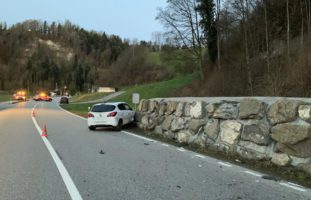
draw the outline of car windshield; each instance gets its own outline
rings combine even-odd
[[[93,106],[92,110],[90,111],[95,112],[109,112],[114,110],[115,108],[115,106],[113,105],[107,105],[103,104],[101,105],[97,105]]]

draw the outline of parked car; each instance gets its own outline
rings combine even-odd
[[[52,100],[52,99],[47,93],[43,92],[42,92],[38,94],[33,97],[33,100],[38,101],[47,101],[51,102]]]
[[[116,129],[117,130],[121,130],[122,126],[133,122],[134,120],[134,116],[135,112],[132,109],[127,103],[121,102],[114,102],[110,103],[101,103],[93,105],[91,109],[89,109],[88,118],[88,126],[90,130],[94,130],[98,127],[112,127]]]
[[[60,104],[69,104],[69,98],[65,96],[62,96],[59,101]]]

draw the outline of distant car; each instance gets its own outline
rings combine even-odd
[[[135,112],[132,109],[127,103],[121,102],[115,102],[111,103],[102,103],[93,105],[88,114],[88,127],[90,130],[94,130],[98,127],[112,127],[116,129],[117,130],[121,130],[122,126],[133,122],[134,120],[134,116]]]
[[[62,96],[59,101],[60,104],[69,104],[69,98],[65,96]]]
[[[41,93],[36,95],[36,96],[33,97],[33,100],[38,101],[47,101],[51,102],[52,100],[52,98],[48,95],[46,94],[48,93],[42,92]]]
[[[13,94],[12,99],[18,101],[26,101],[27,99],[26,95],[28,94],[26,92],[21,90],[22,91],[17,91],[17,92]]]

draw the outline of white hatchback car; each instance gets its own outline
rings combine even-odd
[[[121,130],[122,126],[130,123],[134,121],[134,117],[135,113],[129,105],[123,102],[115,102],[113,103],[102,103],[93,105],[91,109],[89,109],[88,118],[88,128],[91,130],[95,130],[97,126],[98,127],[112,127],[118,130]]]

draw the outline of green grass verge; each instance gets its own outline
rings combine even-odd
[[[2,102],[9,101],[11,97],[11,95],[7,94],[0,94],[0,102]]]
[[[161,97],[170,97],[174,91],[175,92],[178,89],[184,86],[189,84],[194,80],[198,78],[198,74],[193,74],[185,76],[176,78],[171,80],[154,83],[142,85],[138,86],[128,87],[125,89],[125,93],[117,97],[110,100],[110,102],[115,101],[120,101],[129,103],[132,107],[134,106],[132,102],[132,94],[135,93],[139,93],[140,95],[140,99],[147,99]],[[94,104],[70,104],[68,105],[62,105],[63,108],[69,111],[84,117],[87,116],[88,108],[92,106]]]
[[[140,99],[147,99],[161,97],[171,97],[174,92],[178,89],[189,84],[194,80],[198,78],[198,74],[193,74],[185,76],[176,78],[171,80],[154,83],[131,87],[126,90],[125,93],[117,97],[110,100],[111,101],[119,101],[126,102],[133,106],[132,101],[132,94],[135,93],[139,93],[140,95]]]
[[[69,100],[74,103],[84,102],[96,100],[100,99],[109,94],[110,93],[86,93],[88,94],[83,94],[76,96],[74,96]]]

